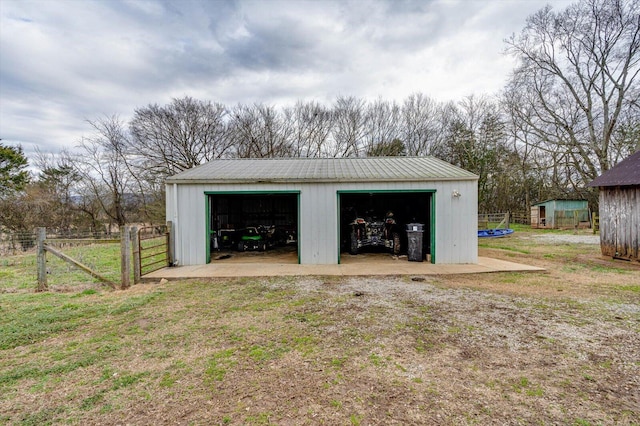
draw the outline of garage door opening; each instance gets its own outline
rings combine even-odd
[[[421,257],[435,263],[433,216],[434,191],[368,192],[352,192],[346,191],[339,193],[340,216],[339,220],[340,262],[373,261],[406,259],[409,240],[406,229],[407,224],[423,224]]]
[[[298,232],[299,192],[293,193],[253,193],[249,194],[235,193],[208,193],[208,257],[210,262],[224,262],[228,263],[239,262],[258,263],[262,262],[299,263],[298,246]]]

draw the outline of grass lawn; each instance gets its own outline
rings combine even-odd
[[[0,424],[31,425],[62,424],[278,424],[282,425],[465,424],[640,424],[640,265],[601,258],[598,245],[550,239],[545,236],[574,235],[570,232],[533,232],[524,227],[510,237],[479,242],[481,255],[546,267],[544,273],[506,273],[427,277],[299,277],[188,281],[137,285],[126,291],[111,291],[89,279],[76,278],[53,286],[55,291],[34,294],[35,260],[31,269],[28,258],[0,260]]]

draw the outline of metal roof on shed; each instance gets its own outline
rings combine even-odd
[[[168,178],[166,183],[258,183],[281,182],[327,182],[346,181],[350,182],[375,181],[422,181],[445,180],[477,180],[479,176],[434,157],[369,157],[365,158],[302,158],[280,159],[225,159],[213,160],[200,166],[190,169]]]
[[[588,186],[593,187],[627,186],[636,185],[640,185],[640,150],[631,155],[603,174],[592,181]]]

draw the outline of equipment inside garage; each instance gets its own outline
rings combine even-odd
[[[286,253],[297,253],[298,218],[298,195],[293,193],[261,193],[259,194],[210,194],[209,199],[210,225],[209,223],[211,257],[215,260],[220,257],[220,253],[235,254],[246,252],[261,252],[262,256],[279,255]]]
[[[431,253],[431,218],[432,192],[341,192],[340,197],[340,232],[341,254],[349,253],[353,255],[368,252],[385,252],[397,255],[407,254],[407,237],[406,228],[408,224],[422,223],[424,229],[422,253],[426,255]]]

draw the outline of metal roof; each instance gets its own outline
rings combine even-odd
[[[292,182],[343,182],[400,181],[467,180],[477,180],[479,176],[434,157],[369,157],[365,158],[304,158],[272,159],[217,159],[167,178],[166,183],[249,183]]]
[[[588,186],[595,187],[625,186],[640,185],[640,150],[628,157],[606,172],[589,183]]]

